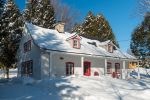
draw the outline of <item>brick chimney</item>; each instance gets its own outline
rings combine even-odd
[[[56,30],[60,33],[64,33],[64,31],[65,23],[63,22],[59,22],[55,24],[55,30]]]

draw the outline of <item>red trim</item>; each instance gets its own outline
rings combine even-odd
[[[78,49],[80,49],[80,40],[75,38],[73,39],[72,40],[72,47]],[[74,42],[76,39],[77,43],[77,46],[74,46]]]
[[[24,43],[24,52],[27,52],[31,50],[31,40],[28,40],[28,41]]]
[[[107,62],[107,74],[112,74],[112,63],[111,62]],[[108,70],[108,64],[110,64],[111,65],[109,69],[109,73]]]
[[[66,62],[66,75],[73,75],[74,73],[74,63],[72,62]],[[72,74],[69,73],[69,69],[68,64],[72,64],[73,66],[73,70]]]
[[[22,62],[21,74],[24,75],[32,75],[33,73],[33,60],[27,60],[29,61]]]
[[[72,36],[67,39],[68,40],[73,39],[77,38],[75,39],[81,40],[82,38],[78,35],[76,34]]]
[[[120,74],[120,67],[120,63],[115,63],[115,70],[116,74]],[[119,66],[117,66],[118,64]],[[118,67],[118,68],[117,69],[117,67]],[[119,70],[119,71],[118,72],[118,70]]]
[[[87,61],[84,61],[84,71],[83,69],[84,73],[85,76],[90,76],[91,74],[91,62]]]

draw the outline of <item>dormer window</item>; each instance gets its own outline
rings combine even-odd
[[[77,47],[78,46],[78,42],[75,38],[73,41],[73,47]]]
[[[113,48],[112,44],[108,44],[108,52],[113,53]]]
[[[81,44],[80,43],[81,38],[78,34],[74,34],[74,35],[66,39],[66,41],[68,41],[73,48],[80,49]]]
[[[78,39],[74,39],[72,40],[73,42],[73,48],[78,48],[79,50],[80,46],[80,43]]]

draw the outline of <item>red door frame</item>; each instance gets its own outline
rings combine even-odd
[[[85,76],[90,76],[91,74],[91,62],[87,61],[84,61],[84,68],[83,72]],[[85,66],[86,65],[88,66]]]
[[[120,67],[120,63],[115,63],[115,73],[120,74]],[[116,71],[119,70],[119,72]],[[117,66],[118,64],[119,66]]]
[[[115,77],[118,78],[119,78],[121,72],[120,71],[120,63],[115,63]],[[120,72],[117,71],[118,69],[119,71]],[[119,66],[118,67],[118,65],[119,65]]]
[[[74,63],[72,62],[66,62],[66,75],[72,75],[74,74]],[[69,73],[68,70],[68,64],[73,64],[73,70],[72,74]]]

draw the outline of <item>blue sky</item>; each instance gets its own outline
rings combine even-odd
[[[72,9],[74,9],[80,12],[80,14],[78,17],[78,21],[81,22],[82,22],[86,15],[89,10],[93,12],[95,14],[102,13],[108,21],[113,30],[113,31],[115,34],[116,38],[119,43],[121,50],[126,51],[130,46],[130,44],[131,34],[135,27],[139,24],[140,24],[141,21],[142,20],[134,15],[136,11],[137,5],[137,0],[61,0],[62,3],[66,4]],[[23,9],[25,5],[25,0],[16,0],[16,2],[21,10],[22,9]]]

